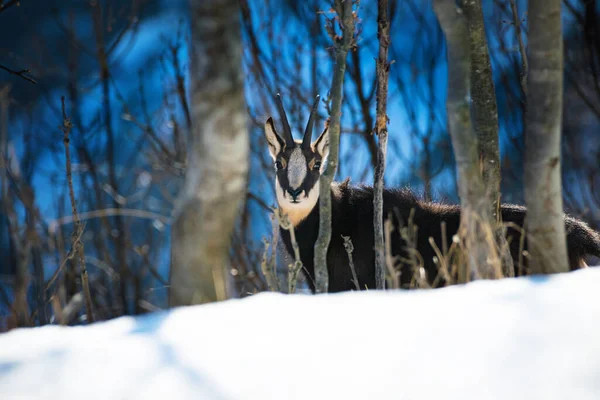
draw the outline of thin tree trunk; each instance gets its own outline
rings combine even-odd
[[[510,0],[511,9],[515,31],[517,38],[519,46],[519,50],[521,58],[522,70],[520,76],[520,81],[521,87],[523,94],[527,95],[527,81],[526,83],[528,72],[528,62],[526,50],[523,38],[523,35],[521,25],[521,19],[517,7],[515,0]]]
[[[9,163],[8,152],[8,127],[9,107],[11,100],[10,95],[11,85],[6,85],[0,88],[0,201],[2,202],[0,210],[5,213],[8,230],[9,240],[9,246],[12,246],[15,256],[16,261],[13,290],[13,299],[12,310],[16,319],[17,326],[22,327],[31,325],[27,294],[29,286],[30,278],[28,271],[31,241],[22,239],[19,234],[20,229],[16,212],[9,191],[9,186],[8,167]]]
[[[91,324],[95,320],[87,270],[85,260],[84,245],[82,237],[84,229],[78,213],[72,177],[72,166],[70,152],[70,135],[73,125],[66,113],[65,98],[61,97],[63,124],[61,128],[63,132],[63,143],[65,147],[65,170],[67,183],[71,205],[71,210],[74,220],[75,230],[72,234],[71,247],[73,254],[74,263],[80,267],[80,275],[82,290],[84,294],[86,310],[87,322]]]
[[[102,111],[104,126],[106,133],[106,161],[108,168],[108,175],[110,187],[116,194],[120,193],[120,188],[118,176],[117,177],[116,152],[118,151],[113,127],[109,62],[109,54],[107,53],[106,42],[104,34],[105,28],[105,17],[102,3],[93,3],[93,16],[94,28],[97,50],[97,58],[100,69],[100,77],[102,89]],[[115,225],[117,234],[114,238],[113,242],[115,247],[117,270],[119,271],[120,295],[120,300],[123,314],[130,314],[127,302],[127,289],[131,275],[128,264],[127,253],[127,244],[125,238],[125,224],[121,213],[117,212],[114,217]],[[115,196],[110,196],[113,198],[112,202],[112,206],[118,210],[123,207],[117,200]]]
[[[235,221],[245,195],[247,178],[249,142],[244,94],[239,2],[235,0],[191,0],[192,24],[192,84],[191,93],[192,129],[188,137],[188,162],[184,186],[178,200],[172,234],[169,302],[171,306],[205,303],[225,299],[231,295],[228,252]]]
[[[528,208],[527,217],[527,230],[528,246],[531,257],[529,263],[532,273],[553,273],[567,271],[569,266],[566,247],[561,184],[560,142],[561,138],[563,78],[563,45],[561,23],[561,0],[529,0],[529,75],[527,79],[527,103],[525,145],[525,172],[524,176],[526,204]]]
[[[461,216],[460,235],[466,260],[465,264],[460,266],[458,280],[462,282],[480,277],[487,278],[500,277],[499,262],[491,229],[492,224],[479,164],[479,148],[478,139],[472,128],[468,99],[470,86],[469,71],[470,63],[469,34],[463,11],[455,6],[455,0],[433,0],[434,9],[446,38],[448,57],[448,92],[447,105],[448,123],[457,165],[459,195],[461,199]]]
[[[388,49],[390,42],[388,14],[388,0],[378,0],[378,26],[379,54],[376,63],[377,85],[377,111],[375,131],[379,139],[379,143],[377,155],[377,163],[375,168],[374,187],[374,237],[375,257],[376,289],[385,289],[385,254],[383,224],[383,195],[384,177],[386,164],[387,142],[388,138],[387,123],[387,106],[389,65],[388,58]]]
[[[343,97],[343,85],[346,68],[347,53],[352,48],[355,22],[352,10],[352,1],[335,0],[335,9],[339,17],[342,31],[341,38],[333,37],[333,31],[329,30],[334,39],[335,53],[335,62],[331,90],[331,110],[329,132],[330,150],[325,170],[320,179],[320,195],[319,208],[320,218],[319,231],[315,247],[314,259],[315,271],[315,284],[317,293],[326,293],[328,288],[327,252],[331,238],[331,187],[338,164],[341,110]]]
[[[472,107],[474,129],[478,139],[483,182],[486,192],[486,198],[494,229],[495,238],[502,261],[503,270],[505,275],[514,276],[514,271],[512,259],[504,231],[501,225],[502,220],[500,210],[500,184],[501,180],[500,157],[498,134],[498,113],[490,58],[485,30],[481,0],[462,1],[462,8],[465,14],[469,33],[470,55],[470,76]]]

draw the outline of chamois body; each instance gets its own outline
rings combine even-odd
[[[319,232],[319,180],[326,164],[329,152],[329,139],[327,126],[318,138],[311,143],[315,112],[318,106],[318,95],[301,141],[294,140],[280,96],[277,95],[278,107],[283,120],[282,135],[278,134],[271,117],[265,123],[265,136],[275,169],[275,191],[279,207],[295,227],[296,236],[309,285],[314,292],[314,246]],[[366,186],[351,186],[346,182],[332,185],[332,234],[327,257],[330,292],[353,290],[355,286],[342,236],[350,237],[354,247],[352,256],[360,289],[375,288],[373,208],[373,188]],[[460,225],[460,207],[423,201],[407,190],[385,189],[383,195],[383,216],[392,215],[391,254],[405,260],[408,258],[407,248],[414,247],[422,259],[427,281],[433,286],[446,283],[436,279],[438,272],[434,260],[435,252],[429,241],[431,236],[439,249],[443,249],[442,222],[445,222],[446,243],[450,244]],[[565,219],[570,268],[575,269],[584,265],[585,256],[600,256],[600,236],[581,221],[566,216]],[[526,208],[519,206],[506,204],[501,206],[502,220],[515,226],[507,228],[507,235],[517,275],[526,272],[526,257],[520,257],[521,233],[525,218]],[[419,228],[411,247],[407,245],[398,228],[407,225],[410,221]],[[400,283],[402,287],[410,286],[414,276],[410,263],[400,264]],[[293,254],[289,233],[281,229],[281,236],[289,254]],[[523,249],[528,248],[525,239]]]
[[[375,263],[373,221],[373,188],[368,186],[353,186],[346,183],[335,183],[332,192],[332,235],[327,256],[330,292],[355,290],[352,273],[350,269],[348,256],[343,244],[342,236],[349,236],[353,242],[354,250],[352,255],[360,289],[375,289]],[[435,253],[429,242],[429,236],[433,238],[438,248],[442,249],[442,221],[446,224],[446,239],[449,246],[452,242],[452,236],[457,233],[460,222],[460,206],[421,201],[409,190],[384,189],[383,198],[384,216],[392,215],[393,230],[391,236],[391,247],[392,255],[407,258],[406,248],[407,244],[399,234],[399,224],[406,226],[413,208],[412,223],[418,227],[415,246],[422,258],[429,285],[435,283],[438,272],[434,259]],[[586,256],[600,256],[600,237],[584,223],[571,217],[565,217],[570,270],[579,268]],[[319,228],[319,209],[318,205],[295,227],[297,241],[310,288],[314,293],[314,248]],[[525,207],[505,203],[502,207],[502,217],[504,222],[511,222],[522,228],[526,211]],[[527,271],[519,271],[519,252],[521,232],[517,229],[508,227],[507,232],[516,275]],[[414,274],[410,265],[401,263],[401,272],[400,281],[402,287],[410,287]],[[282,240],[289,254],[293,254],[289,233],[281,229]],[[526,270],[526,257],[522,257],[523,266]],[[437,280],[442,285],[444,280]],[[525,240],[524,249],[528,246]]]

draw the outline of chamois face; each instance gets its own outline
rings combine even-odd
[[[316,206],[319,196],[319,179],[324,167],[329,151],[329,139],[327,127],[315,142],[310,143],[310,135],[306,140],[306,136],[312,132],[305,133],[305,142],[299,141],[285,140],[276,132],[272,117],[265,122],[265,134],[276,173],[275,185],[278,203],[282,211],[287,214],[293,224],[296,225],[307,217],[311,210]]]

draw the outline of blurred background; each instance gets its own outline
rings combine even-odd
[[[21,0],[19,7],[0,0],[0,184],[0,332],[15,326],[10,314],[16,288],[25,288],[32,326],[53,323],[52,301],[65,305],[81,302],[80,283],[70,251],[74,226],[67,184],[61,96],[73,127],[70,134],[73,181],[78,210],[85,227],[82,237],[96,317],[100,320],[167,308],[171,212],[186,169],[185,133],[190,125],[188,82],[189,11],[186,0]],[[315,94],[326,97],[331,82],[333,62],[331,40],[324,26],[331,6],[326,0],[241,0],[246,98],[251,124],[251,163],[248,192],[231,244],[231,271],[240,297],[268,289],[260,268],[264,250],[263,237],[271,236],[270,206],[275,204],[273,187],[274,171],[262,130],[265,119],[272,114],[279,125],[274,94],[281,92],[293,130],[300,137]],[[391,40],[388,114],[390,119],[386,186],[409,186],[425,199],[458,203],[453,155],[445,110],[447,75],[444,40],[429,0],[390,0]],[[563,134],[563,183],[565,210],[600,229],[600,11],[596,0],[565,0],[563,8],[565,63]],[[484,14],[499,111],[503,202],[523,203],[523,94],[520,80],[523,69],[516,32],[513,5],[527,43],[526,1],[484,0]],[[375,115],[375,59],[377,52],[377,5],[375,0],[360,0],[358,46],[349,56],[344,92],[339,180],[350,177],[352,182],[372,183],[377,144],[372,132]],[[319,132],[329,113],[324,102],[319,109]],[[84,321],[84,313],[74,313],[73,323]]]

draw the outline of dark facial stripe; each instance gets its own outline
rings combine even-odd
[[[289,189],[293,190],[300,189],[304,190],[307,195],[320,177],[320,172],[313,168],[315,161],[321,161],[321,156],[311,150],[305,150],[298,146],[291,149],[286,149],[279,159],[287,167],[277,171],[278,181],[284,193]]]

